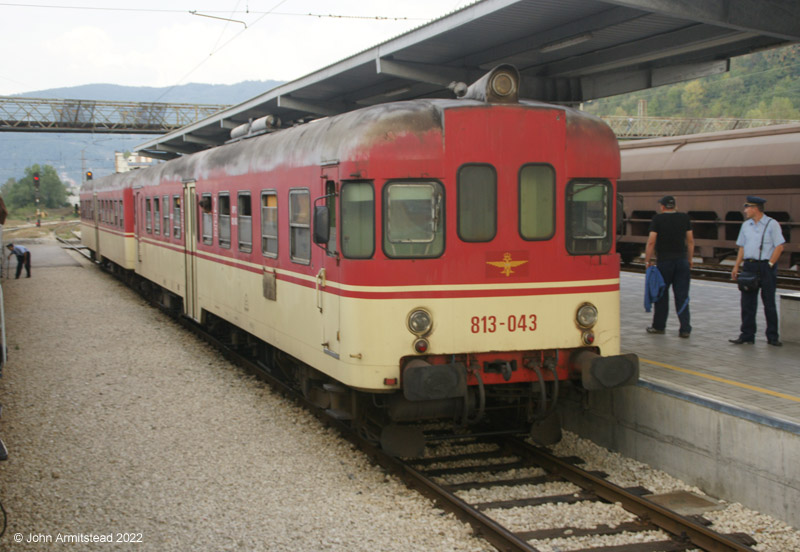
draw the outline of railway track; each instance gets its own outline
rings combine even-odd
[[[692,279],[723,282],[734,284],[735,282],[731,278],[731,273],[732,267],[710,264],[696,265],[692,268],[691,275]],[[778,288],[796,290],[800,290],[800,273],[792,270],[778,270],[777,284]],[[633,263],[620,265],[622,271],[638,273],[644,273],[646,269],[644,263],[635,262]]]

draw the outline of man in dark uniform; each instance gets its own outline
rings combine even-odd
[[[693,260],[694,240],[689,216],[685,213],[677,212],[675,198],[671,196],[665,196],[659,200],[660,212],[651,221],[645,253],[645,262],[648,266],[653,264],[652,256],[655,251],[657,260],[656,265],[664,280],[665,285],[663,294],[655,304],[652,326],[647,328],[647,332],[653,334],[664,334],[669,310],[669,287],[673,289],[675,305],[680,323],[679,336],[685,338],[690,336],[692,328],[690,322],[689,300],[690,272]]]
[[[776,264],[783,250],[785,241],[779,223],[774,219],[764,214],[765,199],[749,195],[744,206],[745,221],[742,225],[737,241],[739,248],[736,261],[732,273],[732,279],[737,280],[741,268],[741,272],[757,273],[759,277],[761,296],[767,323],[766,334],[769,345],[782,346],[778,331],[778,318],[775,298],[776,290],[777,269]],[[739,338],[728,340],[735,344],[754,344],[756,329],[756,316],[758,308],[758,289],[741,292],[741,324]]]

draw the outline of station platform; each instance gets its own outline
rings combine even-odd
[[[645,329],[651,325],[653,313],[644,309],[644,274],[621,273],[621,352],[640,356],[640,383],[634,387],[585,395],[575,393],[566,397],[559,410],[565,427],[601,445],[651,465],[695,485],[712,496],[772,514],[795,527],[800,527],[800,406],[800,344],[785,340],[782,347],[769,346],[764,333],[766,325],[760,301],[755,345],[736,345],[727,341],[740,335],[740,293],[733,283],[692,280],[690,294],[692,333],[690,338],[679,338],[673,296],[665,334],[648,334]],[[792,293],[779,288],[777,301],[780,313],[780,293]]]
[[[640,358],[642,383],[667,392],[682,393],[689,401],[704,402],[710,407],[800,435],[800,344],[783,340],[783,347],[768,346],[765,334],[766,325],[760,300],[755,345],[735,345],[727,341],[739,337],[740,317],[740,293],[735,285],[730,283],[693,280],[690,289],[690,307],[693,330],[690,338],[679,338],[674,299],[670,297],[670,313],[665,334],[648,334],[645,329],[652,324],[652,313],[644,310],[644,275],[622,272],[621,280],[622,351],[636,353]],[[792,292],[779,289],[776,298],[780,314],[780,294]]]

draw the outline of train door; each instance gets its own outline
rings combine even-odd
[[[328,165],[322,167],[321,179],[322,185],[322,197],[315,201],[315,208],[323,206],[328,210],[328,242],[323,246],[324,252],[321,267],[317,275],[318,307],[322,320],[322,345],[325,353],[337,359],[339,358],[340,344],[340,319],[339,255],[337,243],[337,205],[339,186],[339,165]]]
[[[184,182],[183,208],[185,248],[185,287],[184,314],[195,320],[199,320],[199,314],[197,291],[197,207],[195,181]]]

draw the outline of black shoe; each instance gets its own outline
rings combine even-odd
[[[775,340],[768,340],[768,344],[774,346],[780,347],[784,344],[778,339],[773,339]]]
[[[689,338],[690,336],[690,332],[679,332],[679,337],[684,338]]]
[[[653,327],[647,327],[646,329],[647,333],[654,334],[664,334],[666,330],[662,329],[657,329]]]
[[[740,344],[754,344],[754,339],[752,339],[748,340],[741,337],[740,337],[736,339],[729,339],[729,342],[735,344],[739,345]]]

